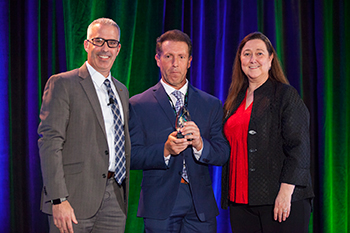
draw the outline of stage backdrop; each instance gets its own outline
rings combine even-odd
[[[125,84],[130,91],[130,96],[142,92],[159,81],[159,71],[154,60],[156,38],[169,29],[181,29],[193,39],[193,60],[188,77],[193,85],[225,101],[231,77],[233,58],[240,40],[250,32],[261,31],[269,37],[276,49],[291,85],[297,89],[311,112],[312,171],[315,194],[314,207],[309,232],[337,233],[350,231],[349,221],[349,197],[350,93],[350,49],[349,0],[317,0],[313,1],[295,0],[181,0],[177,1],[135,0],[1,0],[0,6],[0,177],[0,228],[2,232],[24,232],[39,233],[48,231],[47,217],[39,211],[42,182],[37,144],[38,136],[36,132],[43,88],[50,75],[80,67],[87,58],[83,46],[87,27],[95,18],[106,17],[114,19],[121,27],[121,51],[112,70],[112,75]],[[130,185],[130,206],[127,222],[126,232],[143,232],[143,220],[136,217],[142,175],[141,171],[132,171]],[[211,167],[213,186],[218,203],[220,199],[221,167]],[[228,212],[220,209],[218,219],[218,232],[230,232]]]

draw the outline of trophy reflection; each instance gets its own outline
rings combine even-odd
[[[181,107],[177,114],[176,118],[175,127],[177,131],[177,138],[184,138],[184,135],[182,135],[181,130],[184,126],[184,123],[191,120],[190,114],[188,110],[184,105],[183,107]]]

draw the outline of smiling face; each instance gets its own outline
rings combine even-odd
[[[117,48],[109,48],[106,42],[100,47],[94,45],[86,40],[84,42],[84,47],[88,55],[88,62],[96,71],[100,72],[103,76],[107,77],[114,62],[120,50],[121,46],[120,43]],[[98,24],[100,23],[92,25],[89,35],[88,39],[97,38],[110,39],[119,40],[119,34],[118,29],[114,26],[106,24]]]
[[[189,50],[188,46],[186,42],[178,41],[165,41],[162,43],[161,50],[162,51],[160,54],[156,54],[155,57],[158,67],[160,68],[162,80],[166,83],[178,90],[186,83],[186,77],[187,69],[190,68],[192,58],[189,54]]]
[[[256,82],[263,83],[268,79],[269,75],[268,73],[271,66],[272,58],[273,60],[273,55],[269,55],[267,50],[266,45],[263,40],[257,39],[252,39],[254,40],[247,41],[242,50],[240,57],[241,63],[241,67],[243,71],[248,78],[250,82]]]

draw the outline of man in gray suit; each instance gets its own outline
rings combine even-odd
[[[87,38],[84,42],[84,47],[88,55],[87,62],[78,69],[52,76],[46,83],[40,115],[41,121],[38,130],[40,137],[38,141],[43,181],[42,206],[42,211],[49,215],[50,232],[124,232],[126,219],[129,185],[130,151],[130,141],[128,127],[129,110],[128,105],[129,94],[127,89],[122,83],[111,77],[110,70],[120,50],[120,28],[112,19],[100,18],[90,24],[87,31]]]

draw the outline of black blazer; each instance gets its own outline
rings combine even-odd
[[[310,146],[309,123],[309,113],[307,108],[301,99],[298,93],[292,86],[284,84],[268,79],[264,84],[254,91],[254,99],[248,133],[247,143],[248,147],[248,205],[262,205],[273,204],[278,193],[281,183],[295,184],[295,189],[292,197],[292,201],[300,200],[314,196],[312,188],[310,170]],[[223,166],[222,175],[222,197],[221,202],[222,208],[227,208],[229,202],[228,198],[229,176],[229,161]],[[237,98],[237,102],[233,109],[226,116],[224,120],[224,125],[227,120],[237,109],[245,97],[247,86],[239,94]]]

